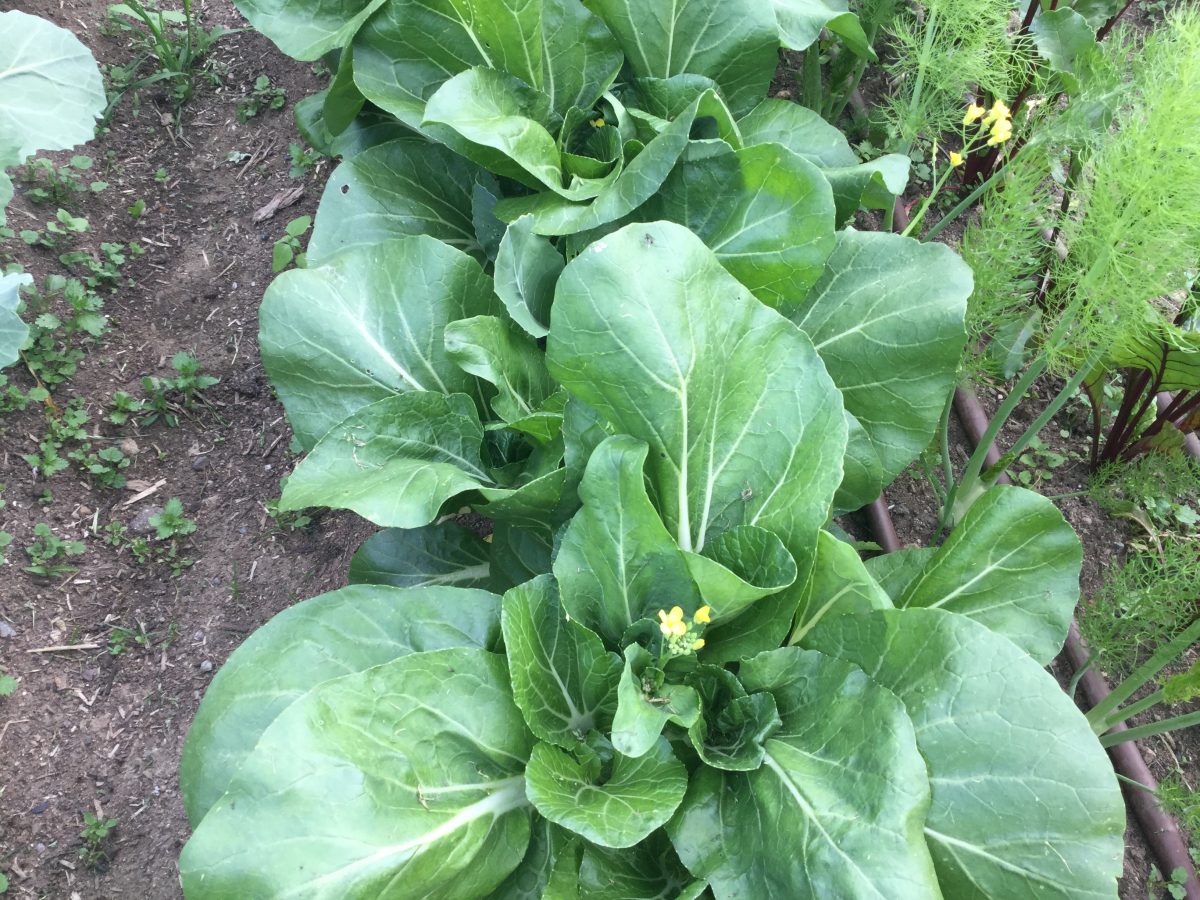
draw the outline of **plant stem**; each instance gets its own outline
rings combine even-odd
[[[1002,174],[1007,164],[1007,160],[1005,164],[996,169],[991,176],[977,187],[934,225],[924,236],[925,242],[930,242],[945,228],[973,204]]]
[[[802,88],[803,105],[810,109],[819,109],[822,92],[819,40],[811,45],[804,53],[801,84]]]
[[[1107,748],[1123,742],[1138,740],[1160,734],[1193,726],[1200,724],[1200,710],[1145,725],[1109,734],[1102,735],[1099,739],[1102,746]]]
[[[1106,698],[1094,706],[1087,714],[1087,718],[1096,733],[1101,734],[1112,726],[1098,727],[1109,721],[1116,710],[1138,690],[1156,676],[1167,665],[1200,638],[1200,618],[1170,641],[1157,648],[1147,661],[1140,666],[1117,686]]]

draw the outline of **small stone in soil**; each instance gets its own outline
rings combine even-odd
[[[151,506],[143,509],[131,522],[128,529],[135,534],[148,534],[154,531],[154,526],[150,524],[150,518],[162,513],[163,508],[158,506]]]
[[[192,470],[199,471],[205,468],[208,464],[208,456],[197,456],[192,463]]]
[[[205,660],[201,662],[199,667],[201,671],[207,673],[212,671],[213,667],[213,663],[209,660]]]
[[[11,626],[0,620],[0,638],[11,638],[16,636],[16,631]]]
[[[121,440],[118,444],[118,449],[125,455],[129,457],[133,457],[137,455],[139,451],[139,446],[133,439],[128,437]]]
[[[48,810],[50,805],[48,801],[43,800],[36,803],[31,807],[31,813],[38,815],[42,814]]]

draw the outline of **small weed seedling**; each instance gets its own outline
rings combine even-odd
[[[83,542],[72,540],[64,540],[54,535],[47,523],[37,523],[33,530],[36,540],[24,549],[32,563],[23,570],[39,576],[54,577],[77,571],[77,567],[65,562],[66,558],[81,555],[85,549]]]
[[[294,262],[298,268],[304,268],[306,263],[306,256],[299,239],[311,228],[311,216],[302,216],[290,221],[285,227],[284,236],[274,244],[272,255],[272,270],[275,274],[281,272]]]
[[[144,411],[145,407],[145,402],[123,391],[115,391],[111,398],[112,409],[106,417],[109,422],[115,425],[125,425],[131,418]]]
[[[84,820],[85,826],[80,835],[83,842],[79,855],[85,866],[94,869],[108,861],[108,855],[103,846],[110,833],[118,826],[119,820],[112,817],[99,817],[89,813],[84,813]]]
[[[184,568],[190,567],[195,561],[180,555],[179,539],[196,531],[196,523],[184,515],[182,503],[178,498],[173,498],[165,504],[162,512],[150,517],[149,522],[155,529],[154,541],[145,537],[130,537],[127,527],[116,521],[108,523],[103,530],[103,542],[118,550],[128,549],[135,562],[139,565],[155,564],[169,566],[174,576],[178,577]]]
[[[289,144],[288,150],[290,160],[289,177],[300,179],[306,176],[324,156],[320,151],[308,148],[294,142]]]
[[[141,419],[141,425],[150,425],[161,418],[171,427],[176,427],[178,420],[172,404],[172,395],[178,395],[185,408],[190,409],[203,391],[217,384],[220,379],[203,373],[198,359],[190,353],[181,350],[172,357],[171,364],[177,374],[173,378],[144,377],[141,384],[148,396],[145,405],[148,411]]]
[[[39,204],[70,205],[78,195],[89,192],[99,193],[109,187],[105,181],[95,181],[85,184],[80,174],[93,168],[93,161],[89,156],[74,155],[64,166],[56,166],[50,159],[38,158],[30,162],[23,177],[24,182],[28,187],[24,195],[31,201]]]
[[[125,486],[126,478],[122,471],[130,466],[130,461],[120,449],[110,446],[94,452],[90,444],[68,451],[68,458],[76,464],[94,482],[108,488],[117,489]]]
[[[0,670],[0,697],[5,697],[10,696],[15,693],[18,685],[18,681],[15,677]]]
[[[70,240],[74,235],[91,231],[89,221],[83,217],[76,217],[64,209],[58,208],[55,219],[46,223],[44,230],[26,229],[20,231],[20,237],[27,245],[57,250],[61,244]]]
[[[113,656],[121,655],[129,650],[131,642],[144,649],[149,648],[152,642],[152,635],[147,634],[143,629],[135,630],[114,625],[110,632],[108,650],[109,654]]]
[[[1147,882],[1148,888],[1148,897],[1156,897],[1155,888],[1160,887],[1165,890],[1167,895],[1176,900],[1186,900],[1187,893],[1188,874],[1184,868],[1180,867],[1173,870],[1169,880],[1165,880],[1157,867],[1152,865]]]
[[[140,198],[127,208],[128,214],[136,221],[140,220],[144,214],[146,209],[146,204],[145,200]]]
[[[282,109],[286,102],[286,96],[283,90],[272,85],[268,76],[264,74],[257,77],[252,90],[248,95],[239,100],[237,107],[237,116],[239,123],[243,123],[265,111]]]
[[[150,517],[149,522],[155,529],[157,540],[166,540],[184,536],[194,533],[196,529],[196,523],[185,516],[182,503],[178,498],[172,498],[164,504],[162,512]]]

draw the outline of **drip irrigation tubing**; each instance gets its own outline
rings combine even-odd
[[[1185,888],[1187,900],[1200,900],[1200,883],[1177,823],[1160,805],[1155,794],[1157,784],[1134,740],[1107,748],[1115,771],[1129,781],[1121,782],[1128,804],[1161,871],[1166,878],[1177,869],[1183,869],[1187,876]],[[1111,693],[1111,689],[1097,670],[1088,668],[1089,654],[1073,618],[1062,655],[1074,674],[1081,671],[1080,686],[1089,707],[1093,707]],[[988,419],[973,391],[965,386],[955,390],[954,407],[973,448],[977,447],[988,426]],[[867,518],[881,547],[888,553],[900,548],[900,544],[885,501],[882,496],[866,508]],[[1191,440],[1185,443],[1185,451],[1200,459],[1200,443],[1191,435]],[[987,451],[987,464],[991,465],[1000,459],[994,444]],[[1168,395],[1159,395],[1160,406],[1171,401]],[[1121,723],[1113,731],[1125,730],[1126,726]],[[1007,476],[1002,476],[1000,480],[1008,484]]]

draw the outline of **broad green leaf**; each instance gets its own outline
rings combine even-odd
[[[916,578],[909,583],[896,606],[938,608],[971,617],[1008,638],[1043,665],[1049,664],[1062,648],[1079,595],[1082,548],[1076,534],[1050,499],[1020,487],[998,485],[983,493]]]
[[[619,656],[606,651],[597,634],[567,617],[561,607],[553,579],[547,574],[507,591],[503,603],[502,626],[512,679],[513,695],[531,730],[541,739],[568,748],[582,740],[593,730],[605,730],[615,709],[615,692],[622,664]]]
[[[1040,665],[1007,639],[964,616],[942,610],[905,609],[827,619],[811,633],[811,646],[861,666],[873,681],[898,695],[915,726],[917,743],[929,771],[932,799],[923,829],[945,897],[1029,897],[1112,898],[1122,865],[1125,810],[1112,766],[1080,710]]]
[[[1184,328],[1162,320],[1161,315],[1156,311],[1146,313],[1154,319],[1143,327],[1131,329],[1118,345],[1112,348],[1107,364],[1111,367],[1133,367],[1148,371],[1161,380],[1160,389],[1167,391],[1200,391],[1200,332],[1192,328]]]
[[[811,651],[784,647],[743,662],[740,673],[747,691],[768,691],[775,696],[782,727],[766,741],[763,767],[746,774],[702,768],[693,776],[686,799],[667,829],[681,858],[695,876],[709,880],[716,898],[827,897],[929,900],[940,896],[921,828],[929,801],[929,786],[912,724],[896,696],[872,683],[857,666]]]
[[[107,104],[102,78],[91,52],[69,31],[41,18],[16,10],[0,12],[0,136],[0,170],[19,163],[38,151],[66,150],[93,139],[97,119]]]
[[[613,848],[631,847],[665,824],[682,800],[687,787],[687,770],[678,760],[665,739],[659,738],[651,751],[635,759],[615,753],[607,781],[598,779],[568,753],[550,744],[540,743],[534,747],[526,772],[526,793],[531,803],[546,818],[598,845]]]
[[[394,587],[358,585],[328,593],[284,609],[246,639],[214,677],[189,731],[181,762],[180,779],[185,807],[193,827],[199,823],[222,794],[267,727],[300,696],[321,683],[413,653],[449,647],[495,648],[500,637],[500,598],[484,591],[445,587],[400,590]]]
[[[913,547],[879,555],[867,560],[865,566],[868,573],[892,600],[893,604],[898,601],[912,581],[919,575],[937,549],[930,547]]]
[[[454,150],[494,173],[517,180],[534,189],[547,188],[576,200],[590,198],[600,189],[571,191],[564,187],[560,151],[550,130],[550,99],[515,77],[487,67],[475,67],[460,73],[446,82],[429,98],[422,123],[423,129]]]
[[[533,230],[535,234],[558,236],[586,232],[619,220],[653,197],[681,156],[689,143],[690,132],[700,106],[711,97],[706,94],[695,101],[676,119],[650,141],[590,203],[575,203],[552,192],[542,192],[531,196],[505,199],[496,204],[495,213],[501,219],[511,222],[527,214],[533,215]]]
[[[263,363],[302,446],[307,449],[347,416],[374,402],[408,392],[468,393],[484,402],[478,380],[463,371],[446,355],[442,333],[448,322],[472,316],[501,313],[501,306],[492,289],[492,281],[472,257],[424,234],[345,251],[320,267],[285,272],[268,287],[260,311],[260,338]]]
[[[487,67],[512,76],[549,97],[551,110],[559,120],[572,107],[590,108],[614,80],[622,62],[618,46],[601,21],[576,0],[391,0],[359,33],[355,42],[355,80],[367,98],[416,129],[421,125],[424,104],[445,81],[474,66]]]
[[[678,165],[662,186],[657,202],[651,204],[657,216],[687,226],[714,251],[724,267],[761,301],[780,310],[795,307],[819,279],[834,245],[834,208],[831,188],[816,166],[777,144],[761,144],[730,153],[723,153]]]
[[[693,900],[701,896],[705,886],[703,881],[697,883],[680,862],[665,833],[659,830],[633,848],[617,850],[600,847],[590,844],[585,844],[578,872],[579,900]]]
[[[396,395],[361,408],[329,431],[295,469],[284,485],[278,508],[284,511],[320,506],[351,510],[383,527],[416,528],[434,521],[446,499],[492,482],[479,457],[484,432],[472,401],[464,395],[416,391]]]
[[[323,114],[325,126],[332,135],[342,134],[363,108],[365,99],[354,84],[352,48],[347,47],[341,51],[336,72],[324,97]]]
[[[1079,83],[1074,71],[1074,62],[1079,55],[1097,47],[1096,31],[1081,14],[1074,9],[1065,6],[1057,9],[1041,10],[1031,25],[1030,32],[1039,55],[1049,63],[1050,69],[1061,77],[1063,85],[1072,95],[1079,90]]]
[[[618,689],[618,704],[612,727],[611,738],[614,748],[623,755],[636,758],[648,753],[656,744],[664,726],[670,721],[689,729],[701,713],[698,693],[690,686],[666,683],[656,691],[649,691],[645,682],[649,677],[655,661],[645,649],[636,643],[625,649],[625,663]]]
[[[477,316],[449,323],[444,330],[444,344],[447,355],[465,371],[495,386],[499,392],[489,400],[491,408],[500,419],[510,423],[533,415],[556,387],[546,370],[543,353],[529,336],[516,330],[504,319],[497,316]]]
[[[834,514],[860,509],[879,497],[888,479],[880,456],[868,433],[856,416],[846,410],[845,415],[848,427],[847,450],[843,461],[844,475],[834,501]]]
[[[741,615],[729,622],[717,622],[705,632],[706,647],[700,653],[701,660],[713,664],[731,663],[779,647],[791,630],[799,597],[799,587],[795,585],[790,589],[765,597],[755,602]],[[814,559],[815,545],[798,563],[808,579]]]
[[[482,487],[480,492],[489,503],[476,507],[479,513],[497,520],[509,522],[529,528],[556,528],[568,520],[578,508],[577,499],[565,489],[567,472],[560,467],[516,487]]]
[[[710,77],[720,86],[725,101],[736,116],[745,113],[766,93],[778,62],[779,33],[774,14],[767,3],[750,0],[684,0],[666,9],[627,0],[592,0],[590,7],[602,17],[622,48],[628,64],[636,76],[666,79],[685,72]]]
[[[19,288],[23,285],[33,283],[33,276],[23,273],[0,274],[0,369],[16,362],[19,358],[19,352],[28,338],[29,329],[25,322],[16,314],[20,301]]]
[[[683,550],[701,553],[709,540],[738,525],[754,525],[776,532],[796,561],[800,579],[806,578],[813,545],[840,479],[847,429],[839,396],[806,334],[758,301],[726,271],[698,238],[677,224],[661,222],[628,226],[602,240],[568,265],[559,281],[548,345],[548,368],[563,386],[599,412],[612,426],[649,444],[649,479],[660,513]]]
[[[623,434],[606,439],[592,454],[578,491],[583,507],[566,528],[554,565],[564,607],[573,619],[596,631],[612,646],[617,645],[631,624],[643,618],[653,618],[659,609],[680,605],[692,613],[703,604],[689,573],[687,561],[667,531],[647,495],[643,471],[648,449],[645,443]]]
[[[789,101],[768,99],[763,101],[737,123],[745,144],[777,143],[817,165],[832,186],[838,224],[846,222],[860,206],[878,209],[886,209],[907,185],[910,160],[902,154],[888,154],[862,164],[842,132],[827,122],[816,112]]]
[[[701,701],[702,715],[688,728],[688,735],[699,757],[707,766],[730,771],[751,771],[759,768],[764,758],[764,741],[781,726],[774,697],[770,693],[760,692],[750,695],[732,672],[717,666],[703,665],[689,676],[689,684],[697,690]]]
[[[893,608],[893,602],[871,575],[854,548],[823,530],[819,536],[816,559],[811,579],[802,592],[796,615],[796,625],[791,642],[796,643],[822,619],[846,613]]]
[[[753,526],[738,526],[719,535],[705,547],[704,554],[684,553],[684,559],[706,605],[711,606],[713,618],[725,621],[743,612],[752,602],[790,587],[796,579],[797,569],[795,561],[775,533]]]
[[[469,588],[491,587],[492,579],[488,545],[472,531],[452,522],[443,522],[416,529],[386,529],[375,534],[362,544],[351,560],[348,576],[350,584],[376,584],[400,587],[415,587],[427,585],[450,585]]]
[[[965,340],[965,303],[973,288],[971,271],[956,253],[941,244],[927,244],[894,235],[847,230],[838,233],[836,247],[828,261],[825,274],[792,319],[810,336],[850,411],[866,431],[881,462],[887,484],[908,466],[929,444],[956,379],[958,363]]]
[[[385,4],[388,0],[306,0],[302,4],[289,0],[238,0],[237,7],[255,29],[268,37],[287,55],[303,61],[316,60],[329,51],[347,45],[370,15]]]
[[[551,572],[551,560],[554,540],[551,530],[545,527],[525,527],[498,520],[494,525],[489,549],[492,571],[496,586],[505,589],[523,584],[536,576]]]
[[[475,649],[447,649],[412,655],[322,684],[291,705],[269,727],[233,779],[228,792],[205,817],[182,852],[180,867],[184,891],[189,897],[299,897],[334,900],[350,897],[415,896],[446,899],[481,896],[498,886],[521,859],[531,834],[522,773],[534,742],[509,694],[504,657]]]
[[[484,253],[477,239],[472,218],[472,193],[479,168],[444,147],[408,137],[368,148],[335,168],[326,185],[307,250],[309,267],[320,265],[342,250],[353,247],[367,249],[386,240],[407,235],[426,234],[484,261]]]
[[[508,226],[501,241],[495,265],[495,291],[506,307],[512,320],[535,338],[545,337],[549,333],[550,312],[555,285],[565,265],[562,254],[545,238],[534,233],[532,216],[522,216]]]
[[[565,407],[569,395],[563,389],[557,389],[529,414],[515,419],[508,424],[510,428],[522,432],[542,444],[548,445],[559,440],[562,436]]]
[[[535,897],[544,900],[554,900],[554,896],[548,888],[556,870],[565,865],[573,865],[574,869],[578,870],[578,840],[572,834],[542,818],[535,818],[532,825],[530,840],[522,861],[509,875],[502,884],[487,896],[487,900],[530,900]],[[573,895],[568,900],[578,900]]]
[[[817,41],[822,28],[827,28],[842,38],[846,46],[857,55],[874,60],[876,56],[857,16],[849,11],[846,0],[773,0],[779,31],[780,43],[791,50],[806,50]]]

